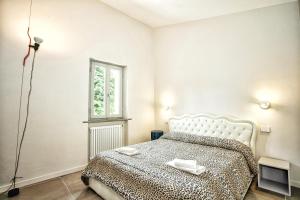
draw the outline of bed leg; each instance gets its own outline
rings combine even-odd
[[[89,177],[83,176],[81,176],[81,179],[84,184],[88,186],[89,184]]]

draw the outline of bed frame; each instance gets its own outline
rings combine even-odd
[[[235,118],[231,117],[219,116],[208,114],[199,114],[195,115],[184,115],[176,117],[169,118],[169,128],[170,132],[177,132],[193,134],[215,137],[223,138],[232,139],[239,141],[250,147],[255,155],[256,131],[255,125],[253,122],[246,120],[239,120]],[[124,200],[123,198],[110,188],[99,181],[95,179],[91,178],[89,180],[89,187],[91,188],[104,199],[109,200]],[[251,181],[248,185],[250,186]]]

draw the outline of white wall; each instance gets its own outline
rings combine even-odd
[[[153,47],[152,29],[104,5],[97,0],[75,1],[68,0],[60,1],[34,1],[32,20],[32,35],[38,35],[45,40],[40,49],[37,59],[28,132],[24,144],[19,175],[27,179],[67,169],[85,165],[87,160],[87,125],[80,123],[88,118],[88,73],[90,57],[128,66],[127,70],[128,116],[134,118],[129,123],[129,143],[136,143],[149,139],[149,132],[154,126],[153,104],[155,83],[156,117],[156,128],[166,128],[162,108],[171,104],[173,114],[208,112],[219,114],[229,114],[254,120],[259,124],[269,124],[272,128],[271,135],[258,135],[258,155],[268,155],[292,161],[292,179],[300,185],[300,123],[300,38],[299,16],[296,3],[287,4],[231,15],[166,27],[155,30],[154,47]],[[27,40],[25,32],[27,27],[28,1],[14,0],[0,0],[0,161],[0,186],[8,182],[13,169],[17,118],[17,110],[22,58],[26,51]],[[257,96],[265,95],[272,100],[273,108],[266,111],[260,110],[255,103]],[[152,62],[152,53],[154,49],[156,64]],[[154,64],[156,68],[156,76],[154,81]]]
[[[148,139],[150,130],[154,127],[154,71],[152,61],[152,30],[146,26],[95,0],[61,0],[49,1],[43,0],[41,1],[33,1],[31,31],[32,36],[37,35],[45,40],[38,53],[37,57],[30,113],[27,133],[24,143],[19,173],[25,180],[39,176],[84,165],[87,163],[87,125],[81,122],[88,119],[88,96],[89,58],[93,58],[127,66],[127,87],[128,117],[134,118],[129,123],[129,143],[137,143]],[[17,110],[22,58],[26,52],[27,40],[26,36],[29,0],[0,0],[0,7],[0,159],[0,186],[8,182],[11,177],[13,169],[17,119]],[[29,62],[26,71],[27,79],[29,72]]]
[[[156,80],[155,85],[156,107],[156,120],[157,128],[167,128],[163,121],[166,117],[163,109],[167,106],[172,106],[172,115],[178,115],[188,113],[208,112],[218,114],[227,114],[252,120],[260,124],[269,124],[273,131],[268,135],[259,135],[257,141],[257,155],[264,155],[289,160],[292,164],[292,179],[300,188],[300,70],[300,23],[297,2],[277,6],[203,20],[160,28],[155,31]],[[268,98],[273,105],[271,110],[261,110],[255,103],[257,98]]]

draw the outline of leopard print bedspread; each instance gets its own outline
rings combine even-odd
[[[192,199],[224,200],[243,199],[244,196],[252,179],[257,173],[257,165],[250,148],[242,143],[232,140],[177,133],[167,134],[157,140],[134,145],[130,146],[138,149],[140,153],[134,156],[127,156],[116,152],[112,150],[103,152],[96,156],[88,165],[81,175],[84,177],[92,177],[100,181],[110,187],[122,197],[128,200],[159,200]],[[197,163],[206,167],[206,171],[197,176],[168,166],[165,163],[175,158],[186,159],[196,159]]]

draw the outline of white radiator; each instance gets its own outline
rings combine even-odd
[[[124,146],[124,128],[122,124],[117,124],[119,125],[108,125],[96,127],[91,127],[90,130],[89,144],[90,148],[89,153],[89,157],[91,160],[94,156],[102,151],[108,150]]]

